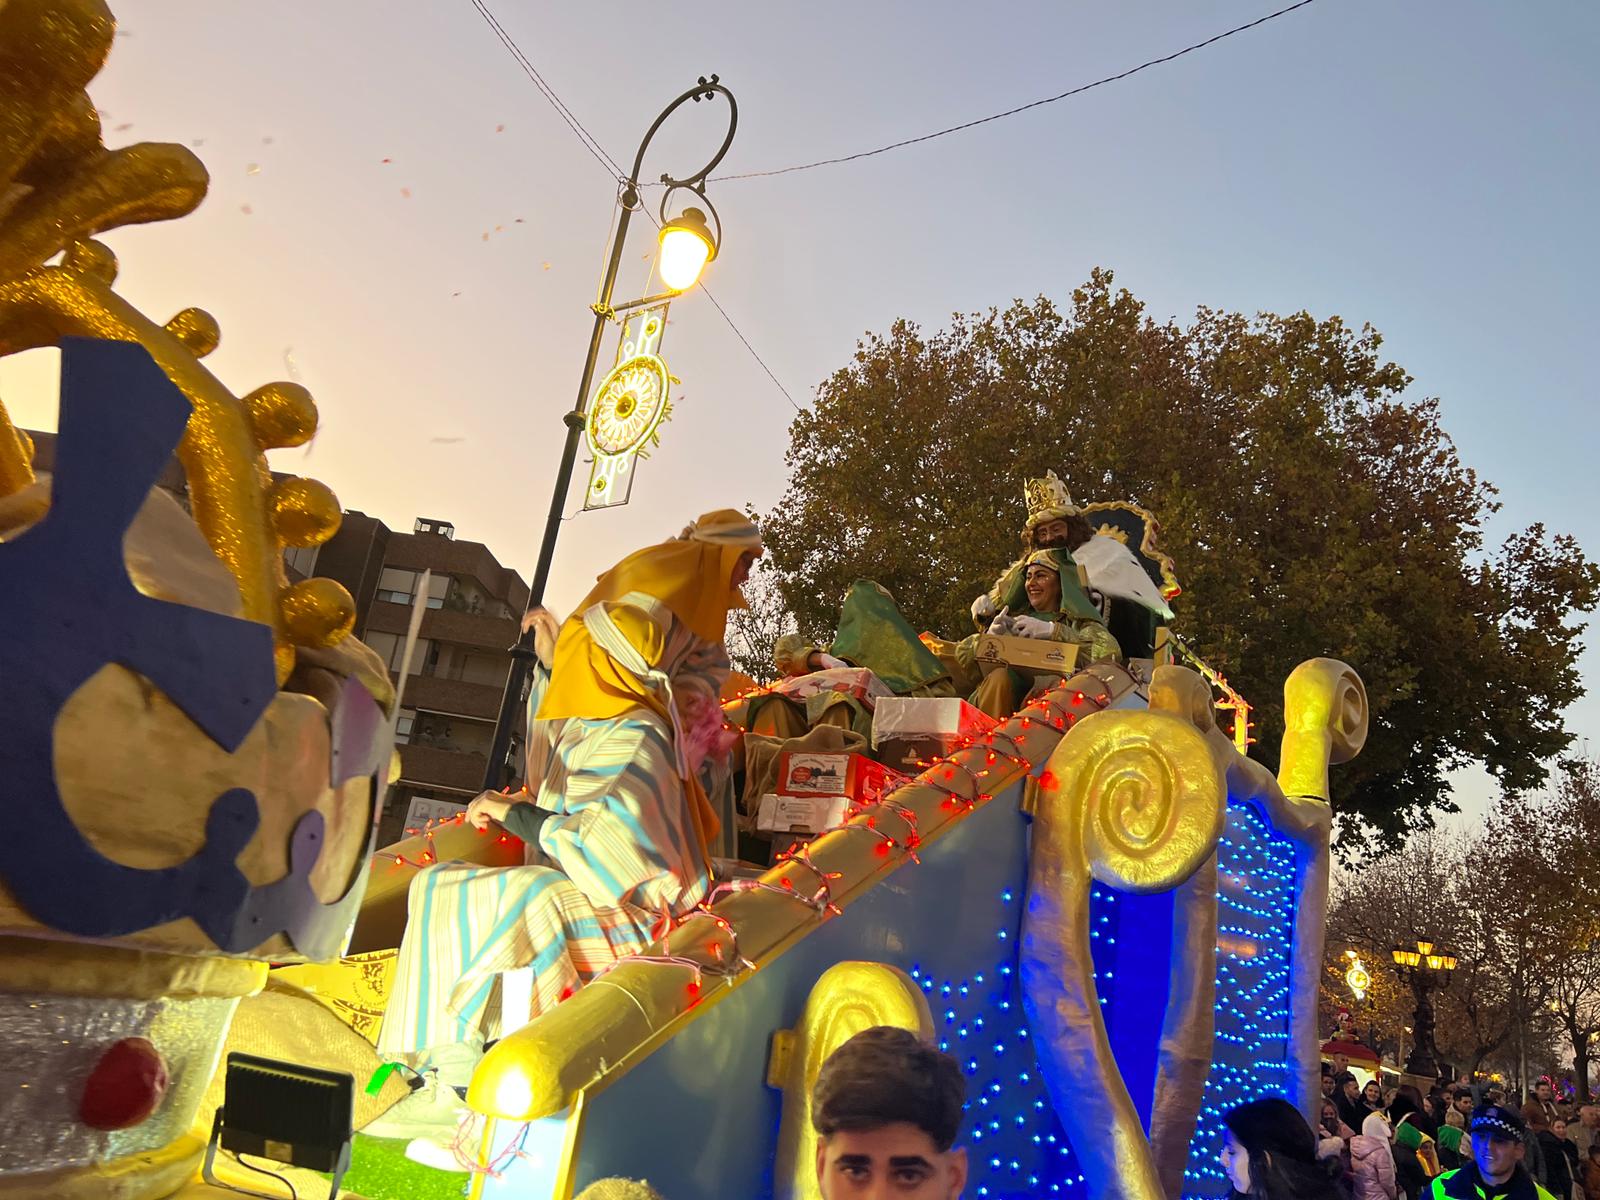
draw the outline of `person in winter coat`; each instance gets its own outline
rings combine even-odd
[[[1394,1158],[1390,1142],[1391,1134],[1388,1122],[1382,1112],[1374,1111],[1364,1120],[1361,1134],[1350,1140],[1353,1200],[1397,1200],[1398,1190]]]
[[[1317,1136],[1296,1107],[1281,1097],[1266,1097],[1237,1106],[1224,1115],[1224,1141],[1219,1161],[1236,1197],[1245,1197],[1249,1200],[1340,1200],[1341,1193],[1333,1174],[1316,1157]]]
[[[1546,1127],[1536,1131],[1535,1136],[1538,1140],[1544,1163],[1544,1174],[1541,1180],[1552,1194],[1559,1198],[1571,1197],[1575,1175],[1576,1159],[1576,1147],[1566,1136],[1566,1122],[1558,1116]]]
[[[1590,1145],[1587,1160],[1584,1164],[1583,1173],[1583,1186],[1590,1200],[1600,1200],[1600,1140]]]

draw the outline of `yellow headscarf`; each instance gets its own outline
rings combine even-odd
[[[642,707],[667,718],[665,703],[648,685],[595,643],[582,617],[593,605],[618,601],[635,591],[656,599],[700,639],[722,643],[728,610],[747,606],[732,576],[742,554],[763,549],[758,530],[748,518],[735,510],[720,510],[703,515],[679,537],[635,552],[604,574],[562,627],[556,645],[549,688],[538,710],[537,719],[609,719]],[[611,610],[612,622],[653,667],[660,662],[664,649],[664,632],[643,613],[630,607]],[[716,835],[719,823],[696,779],[686,779],[691,815],[705,845]]]

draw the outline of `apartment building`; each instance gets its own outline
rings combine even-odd
[[[411,611],[425,572],[429,572],[423,618],[405,686],[397,733],[402,769],[390,792],[380,827],[380,844],[397,839],[411,818],[449,811],[479,792],[510,663],[507,649],[514,643],[529,589],[515,571],[502,566],[484,544],[456,539],[454,527],[447,521],[418,517],[410,533],[391,531],[383,522],[358,511],[346,511],[340,531],[321,548],[290,551],[289,566],[297,571],[336,579],[348,588],[357,604],[357,635],[383,657],[397,683]],[[507,764],[520,774],[520,730]]]

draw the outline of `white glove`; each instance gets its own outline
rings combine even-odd
[[[973,603],[971,607],[971,613],[975,623],[981,624],[996,616],[996,609],[993,601],[989,594],[983,593]]]
[[[1014,619],[1009,614],[1008,609],[1002,608],[989,625],[987,632],[993,635],[1002,636],[1009,636],[1012,632]]]
[[[812,659],[817,665],[815,669],[820,670],[846,668],[850,665],[843,660],[825,652],[817,651],[812,654]]]
[[[1017,636],[1041,640],[1050,640],[1054,637],[1055,624],[1050,621],[1024,615],[1020,615],[1012,618],[1012,626]]]

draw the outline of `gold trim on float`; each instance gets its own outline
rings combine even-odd
[[[264,986],[268,968],[267,963],[216,957],[194,957],[95,944],[0,936],[0,991],[15,993],[39,992],[65,996],[101,996],[129,1000],[205,997],[242,997],[255,994]]]
[[[818,1141],[811,1119],[811,1093],[824,1062],[851,1036],[873,1026],[888,1025],[909,1029],[928,1041],[933,1037],[933,1017],[925,996],[915,982],[899,968],[871,962],[851,961],[833,965],[820,976],[810,992],[799,1024],[794,1031],[781,1030],[774,1034],[774,1060],[769,1068],[768,1083],[783,1091],[782,1110],[773,1174],[776,1200],[822,1200],[814,1164]]]
[[[0,1196],[22,1200],[158,1200],[172,1196],[197,1174],[206,1144],[200,1139],[187,1134],[158,1149],[86,1167],[65,1168],[50,1172],[0,1174]]]
[[[575,1190],[576,1172],[583,1131],[587,1102],[587,1091],[580,1091],[574,1098],[566,1124],[561,1158],[558,1166],[552,1200],[572,1200]]]
[[[1170,600],[1181,594],[1182,588],[1176,576],[1174,560],[1157,546],[1156,539],[1159,523],[1152,513],[1143,507],[1128,501],[1102,501],[1085,505],[1079,511],[1087,518],[1092,512],[1121,511],[1133,513],[1145,523],[1139,553],[1156,563],[1162,576],[1162,590],[1164,598]],[[1118,539],[1126,542],[1125,536]]]

